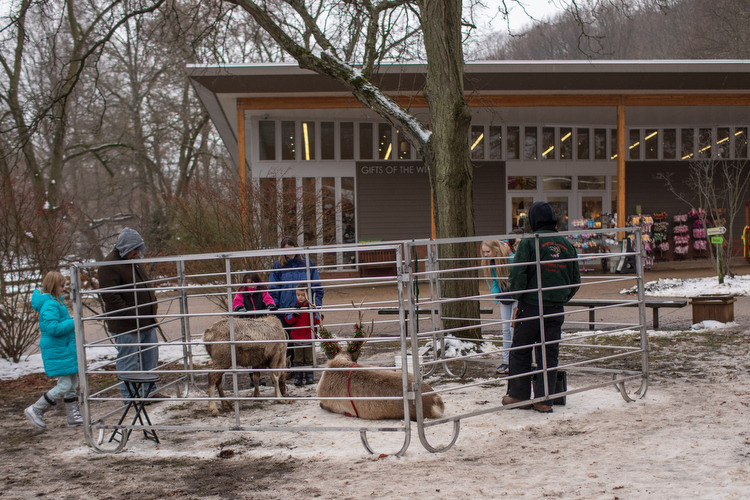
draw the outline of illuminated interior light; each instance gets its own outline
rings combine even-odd
[[[706,150],[711,148],[711,145],[709,145],[699,150],[699,152],[702,152]]]
[[[746,132],[743,130],[737,132],[736,131],[735,136],[738,136],[743,134]]]
[[[305,160],[310,160],[310,151],[309,147],[308,130],[308,126],[307,122],[302,124],[303,128],[304,145],[305,149]]]
[[[638,146],[639,146],[640,142],[641,141],[639,141],[635,143],[630,146],[629,145],[629,149],[632,149]]]
[[[543,156],[547,156],[548,154],[554,150],[554,146],[551,146],[550,148],[543,152]]]
[[[717,140],[717,145],[727,141],[729,140],[729,137],[725,137],[727,138],[722,139],[718,141]]]
[[[647,140],[657,135],[658,133],[658,131],[656,131],[654,132],[646,137],[645,136],[645,140]]]
[[[484,134],[482,133],[471,146],[471,151],[473,151],[479,143],[483,140]]]
[[[693,157],[693,153],[691,153],[687,155],[682,157],[681,159],[683,160]]]
[[[563,142],[572,136],[572,132],[568,132],[566,135],[561,138],[561,142]]]
[[[392,150],[392,144],[389,144],[385,156],[384,160],[385,159],[389,161]]]
[[[615,154],[610,158],[613,159],[617,158],[617,156],[619,155]]]

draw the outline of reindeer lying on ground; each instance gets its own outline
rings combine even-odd
[[[336,341],[321,344],[329,359],[326,368],[349,368],[349,370],[324,371],[317,387],[317,395],[322,398],[335,397],[353,398],[362,397],[403,397],[402,370],[358,370],[359,367],[369,367],[357,363],[364,341],[348,341],[347,348],[342,351]],[[386,400],[324,400],[319,404],[322,408],[335,413],[340,413],[366,419],[404,419],[404,406],[402,399]],[[444,404],[440,394],[424,394],[434,391],[427,383],[421,381],[423,415],[428,418],[437,418],[443,416]],[[409,401],[409,412],[411,420],[416,420],[416,410],[414,402]],[[408,388],[414,383],[414,375],[408,372]],[[361,312],[360,321],[354,328],[361,332]]]
[[[237,367],[282,369],[287,368],[286,342],[264,342],[247,344],[235,344]],[[279,320],[274,316],[267,316],[260,319],[252,319],[234,318],[234,333],[236,341],[265,340],[286,340],[286,335]],[[226,370],[232,368],[231,348],[229,330],[229,319],[225,318],[216,322],[205,331],[203,337],[203,342],[228,342],[216,344],[206,344],[205,347],[213,362],[213,369]],[[208,398],[214,398],[214,388],[217,388],[221,398],[226,397],[221,383],[224,372],[209,372],[208,381]],[[270,372],[275,385],[275,395],[278,399],[287,393],[285,372]],[[260,397],[259,383],[261,374],[255,371],[252,375],[254,387],[253,397]],[[209,411],[215,416],[220,415],[214,399],[209,404]],[[225,399],[222,403],[222,409],[231,411],[232,405]]]

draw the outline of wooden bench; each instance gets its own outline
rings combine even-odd
[[[382,308],[378,310],[378,314],[383,315],[394,315],[399,313],[399,308]],[[419,309],[416,311],[418,315],[428,315],[434,311],[430,309]],[[480,308],[480,314],[493,314],[493,309],[491,308]],[[408,307],[405,311],[406,316],[408,317],[409,313]]]
[[[375,250],[359,251],[358,254],[359,273],[360,277],[371,276],[394,276],[397,274],[396,253],[396,249],[384,249],[382,250]]]
[[[626,307],[638,307],[638,301],[626,303],[620,300],[613,299],[609,300],[605,299],[571,299],[566,306],[589,307],[589,329],[595,330],[595,307],[615,306]],[[659,328],[659,308],[681,308],[688,305],[688,300],[684,299],[682,300],[645,300],[643,304],[653,310],[653,329]]]

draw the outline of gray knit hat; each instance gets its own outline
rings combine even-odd
[[[138,232],[130,228],[126,227],[120,233],[116,244],[116,248],[123,259],[127,254],[136,249],[142,252],[146,249],[144,241]]]

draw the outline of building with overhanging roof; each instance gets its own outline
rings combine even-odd
[[[561,230],[610,221],[616,213],[621,221],[634,214],[666,213],[670,217],[691,210],[668,190],[661,177],[671,174],[678,190],[690,190],[685,183],[689,161],[715,160],[747,163],[750,120],[750,60],[693,60],[687,61],[488,61],[465,64],[465,91],[474,116],[467,141],[473,162],[476,235],[503,234],[522,224],[526,209],[533,201],[546,200],[557,209]],[[231,66],[189,66],[189,78],[239,170],[240,183],[249,176],[258,181],[269,199],[283,199],[301,191],[321,193],[310,209],[318,213],[312,228],[300,221],[298,236],[301,245],[422,238],[431,236],[431,204],[426,170],[400,131],[361,104],[338,82],[291,64],[252,64]],[[429,113],[422,91],[425,83],[425,64],[382,65],[371,80],[427,124]],[[744,221],[739,221],[734,233],[739,235]],[[339,257],[339,264],[347,265],[347,257]]]

